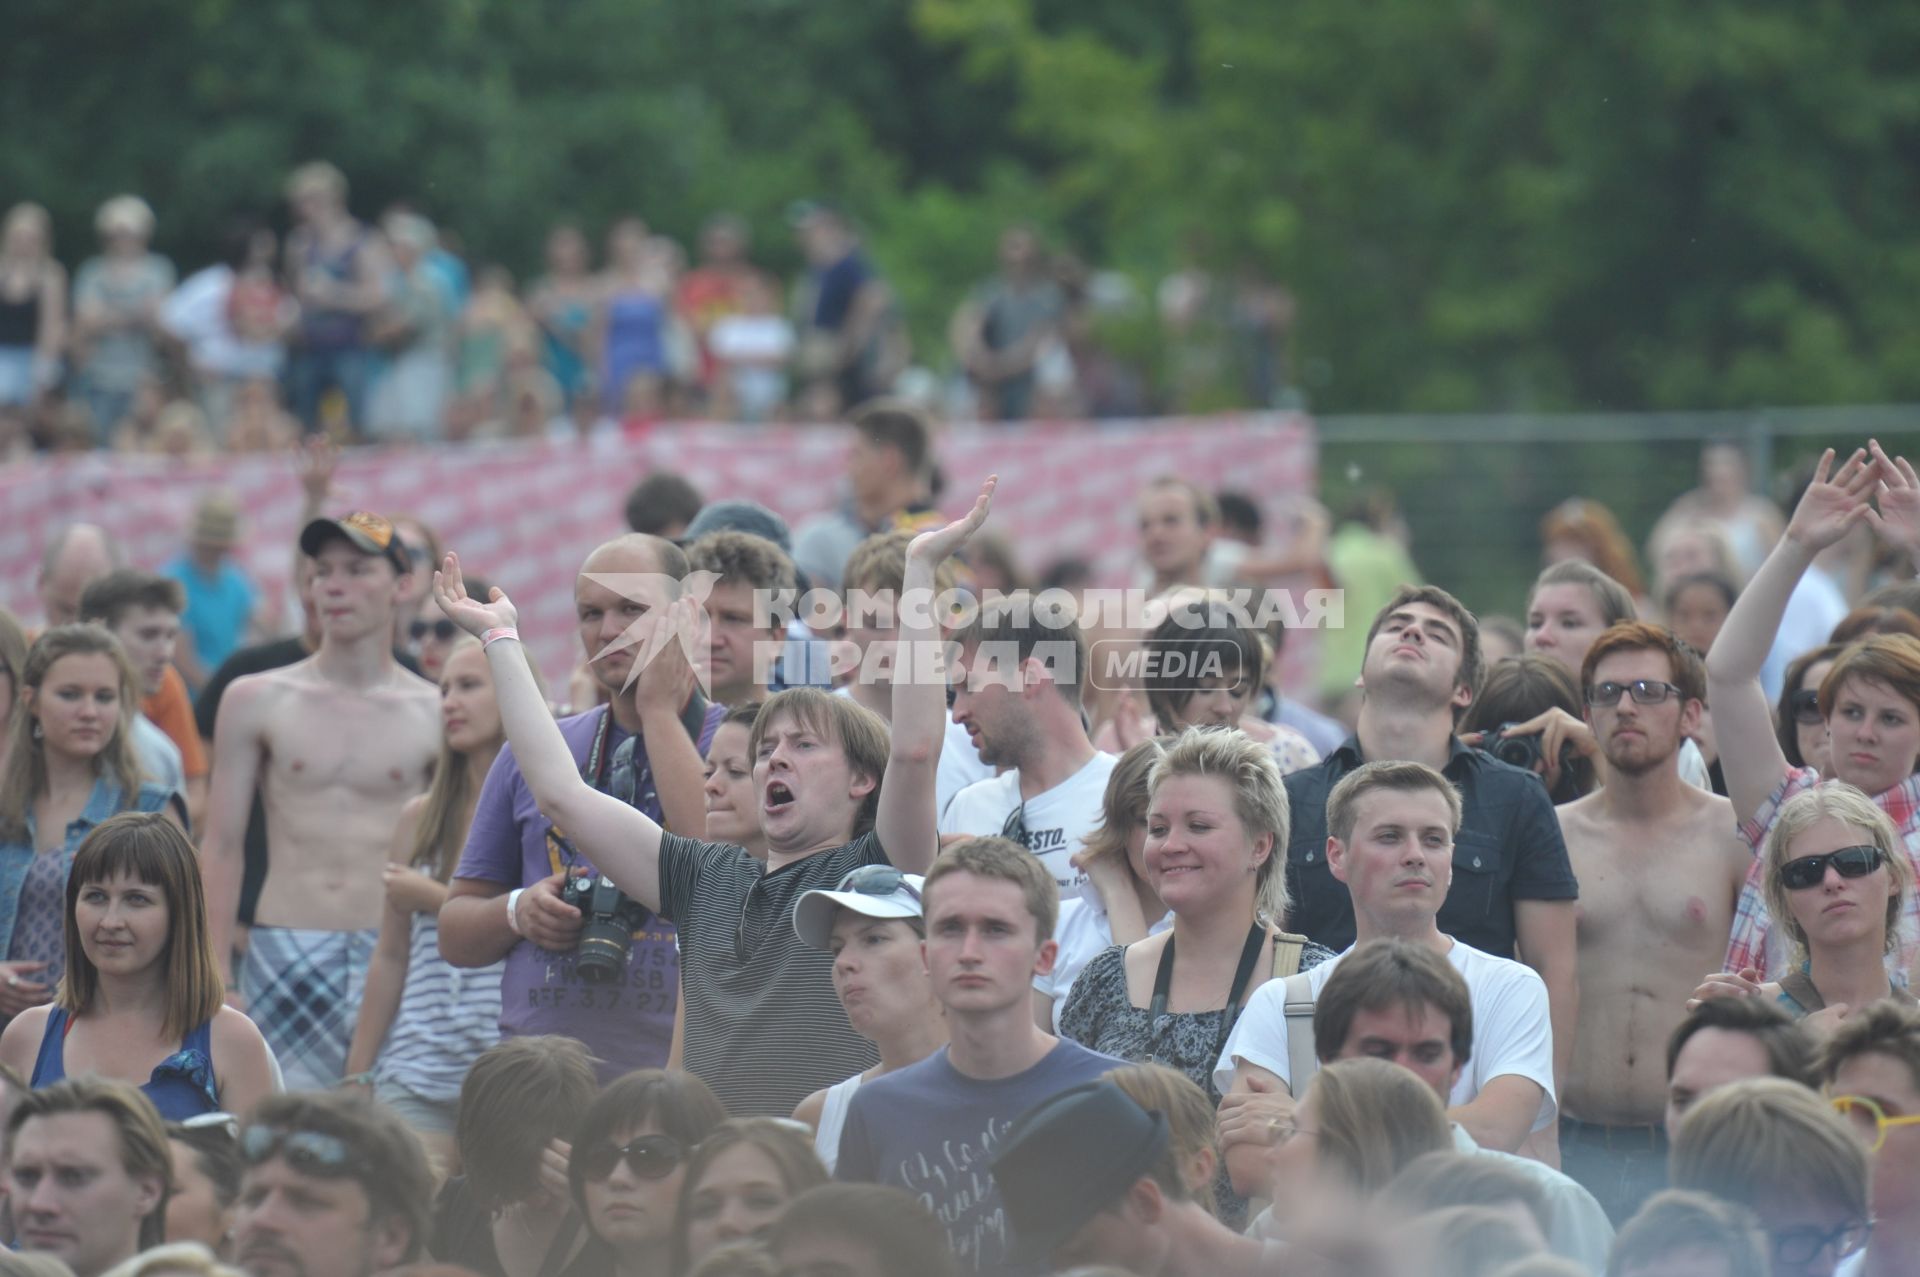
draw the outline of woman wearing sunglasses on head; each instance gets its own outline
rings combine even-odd
[[[832,983],[853,1028],[880,1049],[880,1064],[803,1099],[793,1117],[815,1131],[815,1153],[830,1172],[835,1167],[841,1133],[854,1092],[866,1081],[926,1059],[949,1040],[944,1011],[935,996],[920,953],[926,933],[920,893],[925,879],[885,866],[870,866],[850,872],[834,891],[808,891],[795,905],[794,928],[803,943],[833,953]]]
[[[1841,780],[1865,793],[1893,817],[1900,837],[1891,850],[1910,861],[1920,843],[1920,782],[1913,774],[1920,759],[1920,641],[1906,635],[1875,635],[1842,650],[1817,688],[1816,704],[1828,730],[1830,774],[1789,764],[1760,678],[1791,597],[1817,557],[1866,524],[1897,548],[1920,562],[1920,476],[1904,458],[1893,458],[1874,441],[1834,469],[1834,451],[1824,452],[1783,536],[1736,602],[1707,659],[1708,687],[1727,792],[1743,822],[1739,831],[1758,856],[1739,899],[1725,969],[1752,984],[1787,967],[1784,922],[1765,907],[1761,844],[1791,799],[1825,780]],[[1906,900],[1888,968],[1904,972],[1920,955],[1920,904]]]
[[[1870,799],[1852,786],[1831,782],[1787,801],[1769,832],[1762,859],[1765,901],[1776,923],[1791,942],[1795,957],[1778,980],[1761,985],[1736,975],[1710,975],[1696,996],[1758,995],[1771,998],[1795,1018],[1827,1029],[1849,1010],[1890,996],[1912,1006],[1913,997],[1890,981],[1884,961],[1896,944],[1898,924],[1915,880],[1891,819]]]
[[[710,1252],[727,1243],[764,1237],[794,1196],[828,1181],[827,1172],[815,1154],[804,1127],[790,1119],[758,1118],[733,1119],[720,1125],[692,1154],[687,1164],[674,1234],[674,1272],[687,1274]]]
[[[80,844],[67,880],[64,937],[67,964],[53,1004],[24,1011],[0,1035],[0,1060],[40,1087],[87,1073],[137,1084],[165,1119],[180,1121],[211,1112],[244,1113],[276,1088],[276,1067],[259,1031],[248,1017],[224,1004],[225,992],[209,937],[197,854],[177,825],[163,813],[125,813],[103,822]]]
[[[725,1110],[706,1084],[689,1074],[645,1069],[616,1080],[601,1093],[582,1119],[572,1144],[567,1174],[574,1204],[586,1222],[592,1241],[563,1269],[563,1277],[673,1277],[679,1270],[672,1250],[688,1162],[695,1148],[726,1119]]]

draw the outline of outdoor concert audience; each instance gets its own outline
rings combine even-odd
[[[1111,699],[1042,658],[1049,636],[1088,659],[1079,631],[914,607],[848,629],[864,657],[949,639],[950,700],[906,663],[836,692],[761,676],[755,657],[796,650],[788,628],[740,619],[749,592],[810,577],[894,592],[967,586],[996,480],[951,524],[932,511],[934,444],[918,411],[884,403],[856,413],[852,507],[809,526],[790,559],[778,514],[657,485],[628,512],[649,530],[596,548],[575,582],[589,711],[555,722],[503,591],[480,589],[419,520],[360,514],[330,525],[388,539],[312,542],[340,572],[380,583],[367,650],[414,638],[440,675],[440,753],[382,826],[385,917],[370,967],[336,974],[357,1025],[341,1090],[284,1094],[279,1059],[225,994],[236,902],[213,918],[181,795],[135,752],[136,723],[186,661],[141,629],[180,603],[84,524],[47,536],[40,637],[0,627],[6,770],[0,779],[1,1031],[10,1239],[85,1276],[236,1265],[253,1277],[371,1277],[418,1261],[495,1277],[958,1274],[1022,1277],[1091,1264],[1138,1276],[1751,1272],[1762,1249],[1774,1277],[1904,1274],[1919,1228],[1920,1012],[1916,1004],[1920,624],[1893,595],[1794,653],[1777,707],[1760,679],[1795,585],[1822,551],[1867,527],[1897,553],[1920,552],[1920,474],[1876,444],[1820,465],[1776,545],[1717,459],[1663,534],[1670,549],[1701,523],[1760,563],[1744,590],[1657,566],[1673,621],[1711,644],[1705,668],[1671,631],[1637,620],[1631,545],[1607,512],[1576,498],[1551,515],[1522,654],[1483,675],[1477,618],[1438,586],[1393,585],[1344,678],[1362,677],[1356,735],[1289,777],[1259,695],[1273,651],[1218,595],[1196,593],[1133,634],[1162,657],[1193,641],[1219,668],[1186,685],[1151,672]],[[378,431],[407,383],[372,377],[398,280],[438,304],[450,410],[514,397],[528,369],[644,421],[733,375],[725,323],[764,306],[741,228],[716,220],[695,273],[637,220],[616,228],[613,272],[596,278],[579,235],[555,232],[536,345],[502,276],[472,288],[418,214],[401,208],[372,232],[349,215],[337,172],[300,174],[301,375],[328,412]],[[898,350],[896,304],[841,213],[797,210],[813,263],[803,394],[860,396]],[[1049,396],[1048,345],[1066,330],[1017,231],[1000,279],[955,321],[975,345],[971,373],[1002,415]],[[293,641],[268,765],[296,774],[303,746],[355,713],[423,695],[401,668],[303,709],[310,645]],[[1147,572],[1170,589],[1207,575],[1221,517],[1183,480],[1149,487],[1182,517]],[[1545,773],[1588,763],[1588,797],[1548,818],[1547,787],[1457,733],[1534,719]],[[1725,970],[1655,980],[1675,914],[1717,945],[1738,890]],[[118,287],[138,273],[146,233],[123,204],[105,270]],[[1732,804],[1683,781],[1682,743],[1716,744]],[[1673,790],[1706,827],[1635,820]],[[1608,1108],[1602,1072],[1633,1068],[1630,1117]],[[238,532],[228,505],[202,514],[210,552]],[[1556,1095],[1583,1104],[1558,1170]],[[1706,861],[1696,882],[1664,842],[1683,832]],[[1099,750],[1123,713],[1141,738],[1119,758]],[[302,831],[330,848],[364,803]],[[98,398],[132,342],[85,371]],[[610,572],[655,580],[634,600],[605,584]],[[377,729],[345,746],[359,758],[396,743]],[[117,333],[157,340],[128,300]],[[952,749],[977,770],[946,793]],[[270,276],[244,331],[265,333]],[[679,584],[699,566],[720,574],[710,592]]]

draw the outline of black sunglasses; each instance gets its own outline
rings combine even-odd
[[[852,871],[844,877],[836,890],[871,896],[885,896],[903,892],[917,902],[921,902],[921,894],[902,871],[887,865],[868,865]]]
[[[1775,1261],[1784,1267],[1800,1267],[1811,1263],[1816,1256],[1831,1249],[1837,1259],[1846,1259],[1861,1250],[1870,1238],[1872,1224],[1853,1221],[1827,1232],[1807,1225],[1768,1233]]]
[[[1669,682],[1654,680],[1635,680],[1629,683],[1603,682],[1591,686],[1587,689],[1586,698],[1588,705],[1599,708],[1611,707],[1617,704],[1623,694],[1631,694],[1633,701],[1641,705],[1654,705],[1663,703],[1671,697],[1681,695],[1681,689]]]
[[[248,1166],[255,1166],[277,1155],[281,1157],[297,1172],[320,1177],[339,1177],[351,1174],[356,1160],[352,1148],[339,1137],[319,1132],[254,1125],[244,1130],[239,1140],[241,1155]]]
[[[1802,890],[1818,886],[1824,880],[1829,864],[1844,878],[1858,878],[1866,876],[1881,866],[1885,855],[1877,845],[1862,845],[1840,849],[1830,853],[1794,859],[1783,865],[1780,870],[1781,883],[1789,890]]]
[[[1809,688],[1793,692],[1790,696],[1788,703],[1791,716],[1794,721],[1802,725],[1811,726],[1819,725],[1824,721],[1818,703],[1818,690]]]
[[[415,619],[410,625],[409,630],[412,640],[419,641],[430,633],[440,642],[451,642],[459,632],[457,624],[445,618],[431,622]]]
[[[667,1177],[686,1159],[689,1150],[677,1140],[667,1135],[654,1134],[643,1136],[625,1145],[615,1145],[609,1142],[597,1144],[580,1153],[583,1177],[596,1182],[608,1178],[623,1160],[632,1174],[643,1180],[658,1180]]]

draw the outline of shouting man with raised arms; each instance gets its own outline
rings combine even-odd
[[[509,742],[539,807],[620,890],[680,928],[685,1067],[708,1083],[734,1115],[787,1116],[807,1094],[876,1064],[874,1047],[852,1030],[832,988],[830,955],[802,944],[791,927],[793,905],[809,889],[832,889],[861,865],[891,864],[903,871],[925,873],[937,850],[934,779],[945,725],[944,681],[929,659],[940,638],[932,603],[934,571],[985,522],[996,479],[989,478],[967,517],[916,537],[908,551],[899,637],[913,677],[895,677],[891,728],[851,700],[808,688],[790,689],[766,700],[752,729],[751,749],[768,854],[764,865],[738,846],[705,842],[664,831],[645,814],[583,780],[518,651],[515,608],[498,589],[487,603],[466,596],[454,555],[436,582],[436,596],[446,614],[485,643]],[[682,639],[661,642],[637,693],[680,701],[690,679]],[[685,594],[639,624],[683,637],[695,631],[697,602]]]

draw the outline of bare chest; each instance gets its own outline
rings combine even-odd
[[[1709,940],[1723,945],[1731,924],[1734,890],[1720,847],[1684,835],[1650,841],[1623,836],[1617,842],[1569,838],[1569,850],[1580,889],[1577,911],[1579,941],[1582,947],[1651,944],[1688,946]]]
[[[437,754],[439,732],[430,706],[415,698],[387,695],[352,697],[337,695],[292,695],[278,705],[266,731],[268,785],[283,794],[301,790],[345,791],[374,801],[418,793]]]

